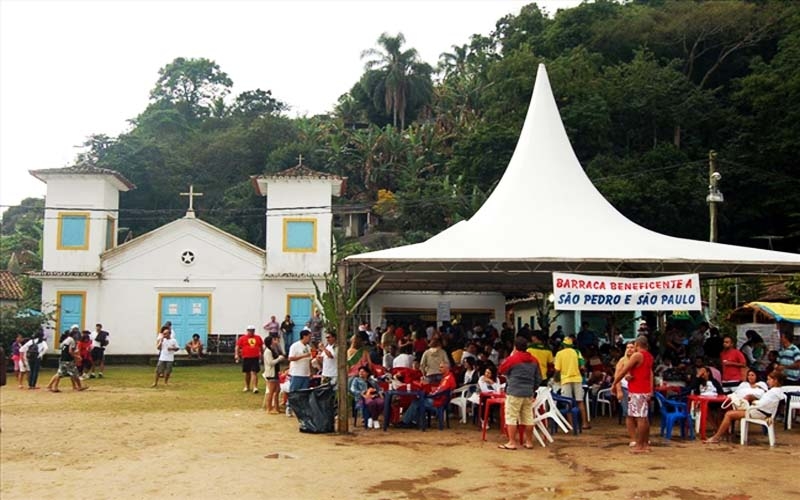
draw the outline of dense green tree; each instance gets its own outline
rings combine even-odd
[[[372,48],[362,52],[362,59],[367,59],[365,66],[366,71],[378,70],[382,86],[374,86],[372,96],[375,102],[383,101],[386,111],[392,113],[392,124],[396,127],[405,128],[406,116],[407,109],[417,107],[412,105],[429,100],[432,93],[431,75],[433,71],[430,65],[421,61],[416,50],[412,48],[403,50],[405,39],[402,33],[392,36],[384,32],[378,39],[379,49]]]
[[[155,102],[166,102],[172,104],[188,118],[195,118],[209,116],[212,112],[218,99],[223,98],[230,92],[233,82],[220,68],[215,62],[205,58],[189,59],[179,57],[159,70],[159,78],[151,93],[151,100]]]

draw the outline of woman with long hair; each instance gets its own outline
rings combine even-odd
[[[617,392],[615,396],[621,404],[621,410],[622,416],[627,423],[628,401],[628,381],[624,376],[620,381]],[[635,351],[635,345],[634,341],[629,341],[625,346],[625,350],[624,355],[620,357],[615,366],[614,380],[625,366]],[[629,446],[636,446],[635,426],[627,426],[627,431],[629,435]]]
[[[758,380],[758,376],[755,370],[751,369],[748,369],[746,375],[746,380],[740,383],[740,385],[734,390],[733,394],[735,394],[742,399],[746,399],[750,404],[761,398],[769,389],[766,383]]]
[[[350,382],[349,388],[350,392],[354,398],[356,404],[362,411],[362,416],[366,423],[367,428],[380,428],[379,418],[384,408],[384,402],[383,395],[377,382],[371,375],[371,371],[368,365],[363,365],[358,368],[358,376],[354,377]]]
[[[276,366],[285,358],[280,352],[279,342],[277,338],[267,335],[264,342],[265,346],[263,355],[264,367],[263,376],[267,383],[266,411],[271,414],[278,414],[279,402],[279,372]]]
[[[769,390],[751,406],[745,410],[731,410],[726,413],[716,433],[711,437],[703,441],[704,444],[716,444],[721,442],[722,436],[728,432],[732,424],[740,420],[745,417],[749,418],[764,419],[771,418],[785,397],[781,387],[785,381],[785,376],[781,370],[776,370],[767,375],[767,383]]]
[[[747,339],[740,349],[746,360],[749,367],[763,374],[767,364],[765,343],[762,337],[755,331],[751,329],[746,331],[745,334]]]

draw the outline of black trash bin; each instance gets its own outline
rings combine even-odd
[[[335,405],[336,397],[335,388],[328,383],[314,388],[301,390],[289,393],[288,398],[290,406],[300,424],[299,432],[316,433],[329,433],[334,432],[334,424],[336,409]]]

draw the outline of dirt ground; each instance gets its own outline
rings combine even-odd
[[[151,394],[152,389],[102,387],[81,393],[18,390],[15,385],[0,388],[0,496],[3,500],[39,498],[197,498],[368,499],[543,498],[623,498],[742,499],[763,497],[767,487],[771,498],[798,498],[798,478],[786,472],[800,463],[800,429],[777,431],[777,447],[769,448],[766,436],[753,429],[750,447],[736,444],[704,445],[697,441],[652,439],[652,454],[629,455],[626,435],[616,418],[600,417],[593,420],[593,428],[578,436],[560,434],[548,448],[508,451],[496,449],[502,441],[499,431],[493,427],[484,443],[476,426],[452,422],[452,429],[421,431],[390,428],[388,432],[358,428],[348,435],[312,435],[299,433],[297,421],[282,415],[267,415],[259,409],[261,398],[251,395],[252,409],[210,409],[191,412],[169,412],[169,389],[163,390],[165,412],[116,411],[114,405]],[[83,398],[94,407],[90,421],[81,411],[61,409],[72,398]]]

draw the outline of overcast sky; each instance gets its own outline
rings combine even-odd
[[[435,66],[440,53],[467,42],[473,33],[488,34],[498,19],[509,13],[518,14],[521,7],[530,2],[513,0],[387,1],[202,1],[110,0],[78,1],[0,0],[0,206],[16,205],[25,197],[44,195],[45,185],[28,174],[28,170],[71,166],[82,142],[91,134],[118,135],[128,127],[127,121],[144,110],[161,68],[177,57],[213,59],[234,82],[233,95],[258,88],[273,91],[273,96],[291,105],[290,116],[330,111],[340,95],[349,90],[363,72],[362,50],[374,47],[381,32],[404,33],[408,47],[416,47],[423,60]],[[578,4],[580,0],[553,0],[537,2],[551,13]]]

